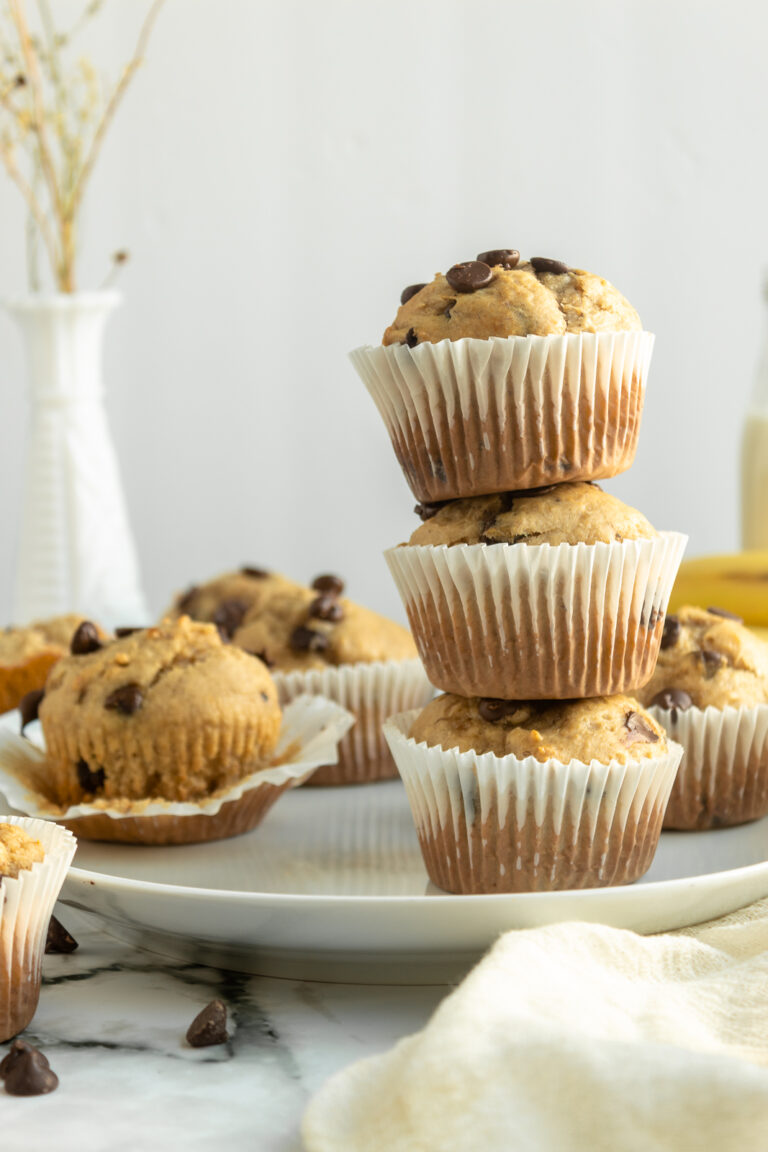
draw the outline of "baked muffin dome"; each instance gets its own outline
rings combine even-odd
[[[570,268],[558,261],[535,258],[508,268],[499,263],[490,263],[508,249],[492,253],[481,253],[477,261],[455,266],[409,296],[410,289],[406,289],[394,322],[385,331],[382,343],[387,345],[404,343],[412,347],[419,343],[458,339],[603,332],[640,330],[642,326],[636,310],[607,280],[580,269]],[[468,273],[456,272],[470,266]]]
[[[36,621],[25,627],[10,627],[0,631],[0,712],[15,708],[27,693],[42,689],[49,671],[58,660],[68,652],[73,634],[84,618],[77,614],[67,614],[60,616]],[[97,627],[98,636],[105,639],[105,633]]]
[[[538,545],[613,543],[625,540],[652,539],[658,534],[642,514],[590,482],[572,482],[541,489],[461,499],[441,505],[416,505],[425,522],[412,533],[410,545],[496,544],[501,543]]]
[[[16,878],[20,872],[31,869],[34,864],[40,862],[44,859],[44,851],[40,841],[32,837],[22,828],[17,825],[0,822],[0,879],[4,876]]]
[[[637,694],[644,704],[654,704],[667,709],[683,710],[692,705],[699,708],[742,707],[768,703],[768,645],[744,626],[741,620],[721,610],[684,606],[675,614],[666,617],[660,650],[652,678]]]
[[[418,742],[462,752],[492,753],[500,757],[512,754],[520,759],[531,756],[542,762],[552,759],[565,763],[575,760],[588,764],[592,762],[625,764],[632,761],[666,755],[668,747],[664,729],[629,696],[623,695],[564,701],[509,701],[445,694],[430,702],[417,717],[411,731],[411,737]]]
[[[229,640],[243,621],[247,613],[257,610],[269,597],[280,591],[301,587],[282,575],[257,567],[244,566],[238,570],[224,573],[198,585],[192,585],[184,592],[177,595],[166,614],[171,617],[186,615],[197,621],[213,623],[218,627],[224,639]]]
[[[276,688],[264,664],[245,652],[224,643],[214,625],[196,623],[183,616],[105,644],[79,645],[80,653],[63,658],[50,675],[39,711],[46,743],[53,792],[58,803],[69,804],[95,798],[113,801],[158,798],[174,801],[197,801],[265,766],[278,740],[281,718]]]

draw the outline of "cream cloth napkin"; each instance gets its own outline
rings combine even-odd
[[[648,937],[595,924],[573,923],[507,933],[439,1008],[423,1031],[401,1041],[390,1052],[358,1063],[334,1076],[311,1101],[302,1126],[306,1152],[710,1152],[768,1152],[768,899],[723,919],[677,933]]]

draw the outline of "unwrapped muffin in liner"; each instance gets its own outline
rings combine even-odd
[[[358,348],[349,355],[385,421],[396,454],[411,489],[419,500],[429,502],[615,475],[630,467],[635,455],[654,336],[641,330],[606,333],[573,333],[555,336],[496,337],[427,343]]]
[[[627,764],[548,760],[459,751],[416,742],[409,736],[417,711],[390,718],[383,728],[407,791],[427,872],[438,887],[461,894],[539,891],[617,885],[633,882],[650,867],[659,839],[665,807],[683,749],[672,742],[667,752],[651,759],[630,760]]]
[[[651,539],[576,545],[481,544],[445,546],[403,545],[384,553],[405,605],[416,644],[429,680],[438,688],[458,695],[514,699],[563,699],[630,692],[651,678],[659,648],[666,605],[688,537],[667,531]]]
[[[700,830],[737,825],[768,815],[768,704],[746,707],[666,709],[651,705],[645,708],[684,750],[677,776],[672,789],[664,822],[664,828],[683,830]]]
[[[271,764],[201,802],[171,802],[156,798],[117,801],[97,800],[64,808],[49,799],[46,790],[46,752],[11,732],[0,730],[0,789],[15,809],[64,823],[82,838],[148,844],[179,844],[216,840],[238,835],[255,828],[282,793],[305,782],[318,766],[334,762],[338,744],[354,721],[346,710],[319,696],[302,696],[284,709],[280,739]]]
[[[49,920],[78,842],[70,831],[46,820],[2,815],[0,821],[21,827],[27,834],[40,841],[45,854],[43,860],[20,872],[16,878],[0,877],[0,1042],[5,1042],[23,1030],[34,1016],[39,997],[42,964]]]
[[[339,785],[369,782],[398,776],[397,770],[382,732],[382,723],[393,714],[425,705],[434,693],[420,661],[414,660],[382,661],[334,666],[306,671],[281,672],[275,669],[272,673],[282,708],[303,693],[318,694],[334,701],[354,715],[355,723],[338,744],[338,762],[318,768],[307,782],[311,785]]]

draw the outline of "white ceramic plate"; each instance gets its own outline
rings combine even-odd
[[[107,930],[166,953],[244,971],[299,978],[396,982],[432,982],[455,978],[473,962],[503,930],[573,919],[597,921],[646,933],[690,925],[720,915],[768,895],[768,818],[740,828],[704,833],[664,833],[652,870],[632,887],[541,894],[452,896],[433,887],[426,876],[403,787],[395,781],[358,787],[297,790],[282,797],[260,828],[243,837],[205,845],[158,848],[112,845],[81,841],[61,897],[64,902],[100,915]]]

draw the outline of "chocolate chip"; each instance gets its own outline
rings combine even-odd
[[[724,656],[719,652],[712,650],[702,650],[700,654],[704,664],[705,675],[709,678],[713,677],[718,670],[725,661]]]
[[[262,579],[267,578],[270,574],[268,571],[257,567],[244,566],[240,568],[240,573],[245,576],[255,579]]]
[[[735,621],[739,623],[743,623],[743,618],[727,610],[717,607],[708,607],[707,612],[716,616]]]
[[[469,261],[456,264],[450,268],[446,274],[446,280],[454,290],[463,293],[474,292],[488,285],[492,279],[492,270],[486,263],[479,261]]]
[[[48,925],[45,949],[45,954],[68,954],[74,952],[79,946],[77,942],[56,917],[52,915]]]
[[[529,262],[537,274],[544,273],[564,274],[569,271],[568,266],[560,261],[548,258],[536,257],[532,257]]]
[[[520,258],[520,254],[517,250],[511,249],[499,249],[497,250],[492,250],[478,254],[477,261],[482,262],[491,267],[500,266],[507,270],[511,270],[515,268],[519,262]]]
[[[144,630],[140,627],[136,626],[131,627],[127,626],[124,626],[115,628],[115,637],[119,639],[127,637],[137,632]]]
[[[634,711],[631,711],[626,714],[624,724],[626,730],[625,739],[626,743],[631,744],[637,742],[657,743],[659,739],[659,734],[653,730],[646,719],[640,714]]]
[[[320,652],[328,648],[329,644],[328,637],[322,633],[313,630],[302,625],[298,625],[290,636],[289,645],[293,651],[299,651]]]
[[[223,600],[216,609],[212,617],[212,622],[216,625],[223,640],[229,641],[240,626],[249,607],[248,602],[235,597]]]
[[[403,343],[411,348],[415,347],[419,342],[417,334],[414,328],[412,326],[407,332]]]
[[[692,699],[688,693],[683,690],[677,689],[663,689],[653,698],[650,703],[660,708],[674,712],[685,711],[693,705]]]
[[[73,634],[70,645],[70,651],[72,655],[84,655],[97,651],[103,647],[95,625],[89,621],[83,621]]]
[[[344,611],[336,597],[332,595],[327,594],[318,596],[310,605],[309,610],[309,617],[332,622],[338,622],[344,617]]]
[[[520,705],[517,702],[490,698],[480,699],[478,706],[478,712],[482,719],[491,722],[496,722],[502,719],[510,712],[515,710]]]
[[[265,651],[255,651],[244,649],[247,653],[262,661],[268,669],[274,668],[274,661],[269,659]]]
[[[105,699],[104,706],[107,710],[112,710],[126,716],[132,715],[140,709],[144,700],[144,693],[138,684],[131,682],[112,691]]]
[[[438,501],[436,502],[423,502],[417,503],[414,507],[414,512],[420,517],[422,521],[427,521],[437,514],[445,504],[445,501]]]
[[[94,771],[90,767],[84,759],[79,759],[76,769],[79,783],[83,791],[87,793],[95,793],[103,788],[105,781],[105,770],[101,767]]]
[[[426,287],[426,283],[420,283],[407,286],[401,293],[400,300],[400,304],[404,306],[408,301],[425,287]]]
[[[59,1082],[57,1076],[50,1068],[47,1058],[39,1051],[24,1041],[16,1040],[9,1053],[0,1066],[0,1075],[4,1077],[5,1089],[8,1094],[18,1096],[32,1096],[45,1094],[55,1090]]]
[[[477,539],[479,543],[489,546],[498,545],[504,543],[508,542],[500,539],[488,537],[485,532],[482,532]],[[520,542],[518,541],[526,537],[518,537],[515,542]]]
[[[227,1021],[227,1008],[221,999],[213,999],[194,1019],[186,1032],[186,1039],[191,1047],[206,1047],[225,1043],[228,1039],[226,1027]]]
[[[444,315],[448,321],[452,319],[452,309],[456,306],[456,301],[457,300],[453,299],[449,301],[447,306],[444,311]]]
[[[19,710],[21,718],[21,727],[20,731],[23,736],[25,727],[29,724],[38,719],[39,706],[45,694],[44,688],[28,692],[21,700],[19,704]]]
[[[189,613],[199,590],[198,586],[193,585],[188,588],[186,592],[177,599],[177,609],[182,613]]]
[[[681,626],[679,618],[674,615],[667,615],[664,622],[661,643],[661,649],[665,649],[676,646],[681,633]]]
[[[338,576],[331,574],[323,574],[316,577],[311,584],[312,589],[325,595],[338,596],[342,595],[345,587],[344,581]]]

